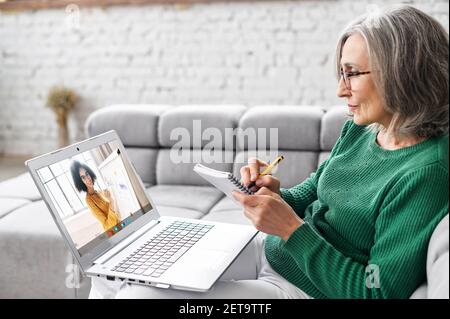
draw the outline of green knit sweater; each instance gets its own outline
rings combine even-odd
[[[439,222],[448,212],[449,181],[448,168],[448,134],[438,138],[432,138],[415,145],[392,151],[382,149],[376,142],[376,135],[362,126],[358,126],[351,121],[346,121],[340,136],[330,155],[308,179],[295,187],[280,190],[283,198],[305,222],[285,241],[276,236],[268,236],[265,245],[265,253],[270,264],[279,274],[314,298],[409,298],[416,288],[426,281],[426,263],[428,243],[433,231]]]

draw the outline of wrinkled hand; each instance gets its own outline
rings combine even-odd
[[[268,166],[269,164],[265,162],[254,157],[248,158],[248,165],[244,166],[240,169],[241,178],[241,182],[247,187],[251,182],[255,182],[256,186],[252,187],[251,190],[255,192],[262,187],[266,187],[270,190],[280,195],[280,181],[276,178],[270,175],[260,176],[260,169]]]
[[[258,230],[268,234],[279,236],[281,238],[286,241],[297,228],[301,226],[304,222],[286,202],[276,193],[266,187],[262,187],[255,195],[248,195],[235,191],[233,193],[233,197],[244,206],[244,213],[251,221]]]

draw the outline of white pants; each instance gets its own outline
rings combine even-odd
[[[194,292],[170,289],[165,289],[139,285],[128,284],[121,282],[108,281],[97,277],[92,278],[92,286],[89,298],[137,298],[160,299],[247,299],[272,299],[287,298],[306,299],[310,298],[307,294],[289,282],[273,270],[270,266],[266,258],[264,251],[264,244],[265,234],[259,233],[256,237],[239,256],[208,292]]]

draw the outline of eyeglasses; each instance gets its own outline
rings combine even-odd
[[[370,74],[371,72],[372,71],[358,72],[360,71],[349,72],[345,72],[342,70],[340,70],[340,74],[341,78],[343,78],[345,86],[347,90],[351,90],[351,80],[350,82],[351,77],[353,77],[361,75]]]

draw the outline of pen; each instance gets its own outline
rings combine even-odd
[[[265,170],[261,173],[260,173],[258,177],[259,179],[259,176],[262,176],[270,174],[272,169],[281,162],[284,158],[284,156],[278,156],[272,163],[267,166]],[[256,185],[256,181],[252,182],[246,187],[249,189],[250,189]]]

